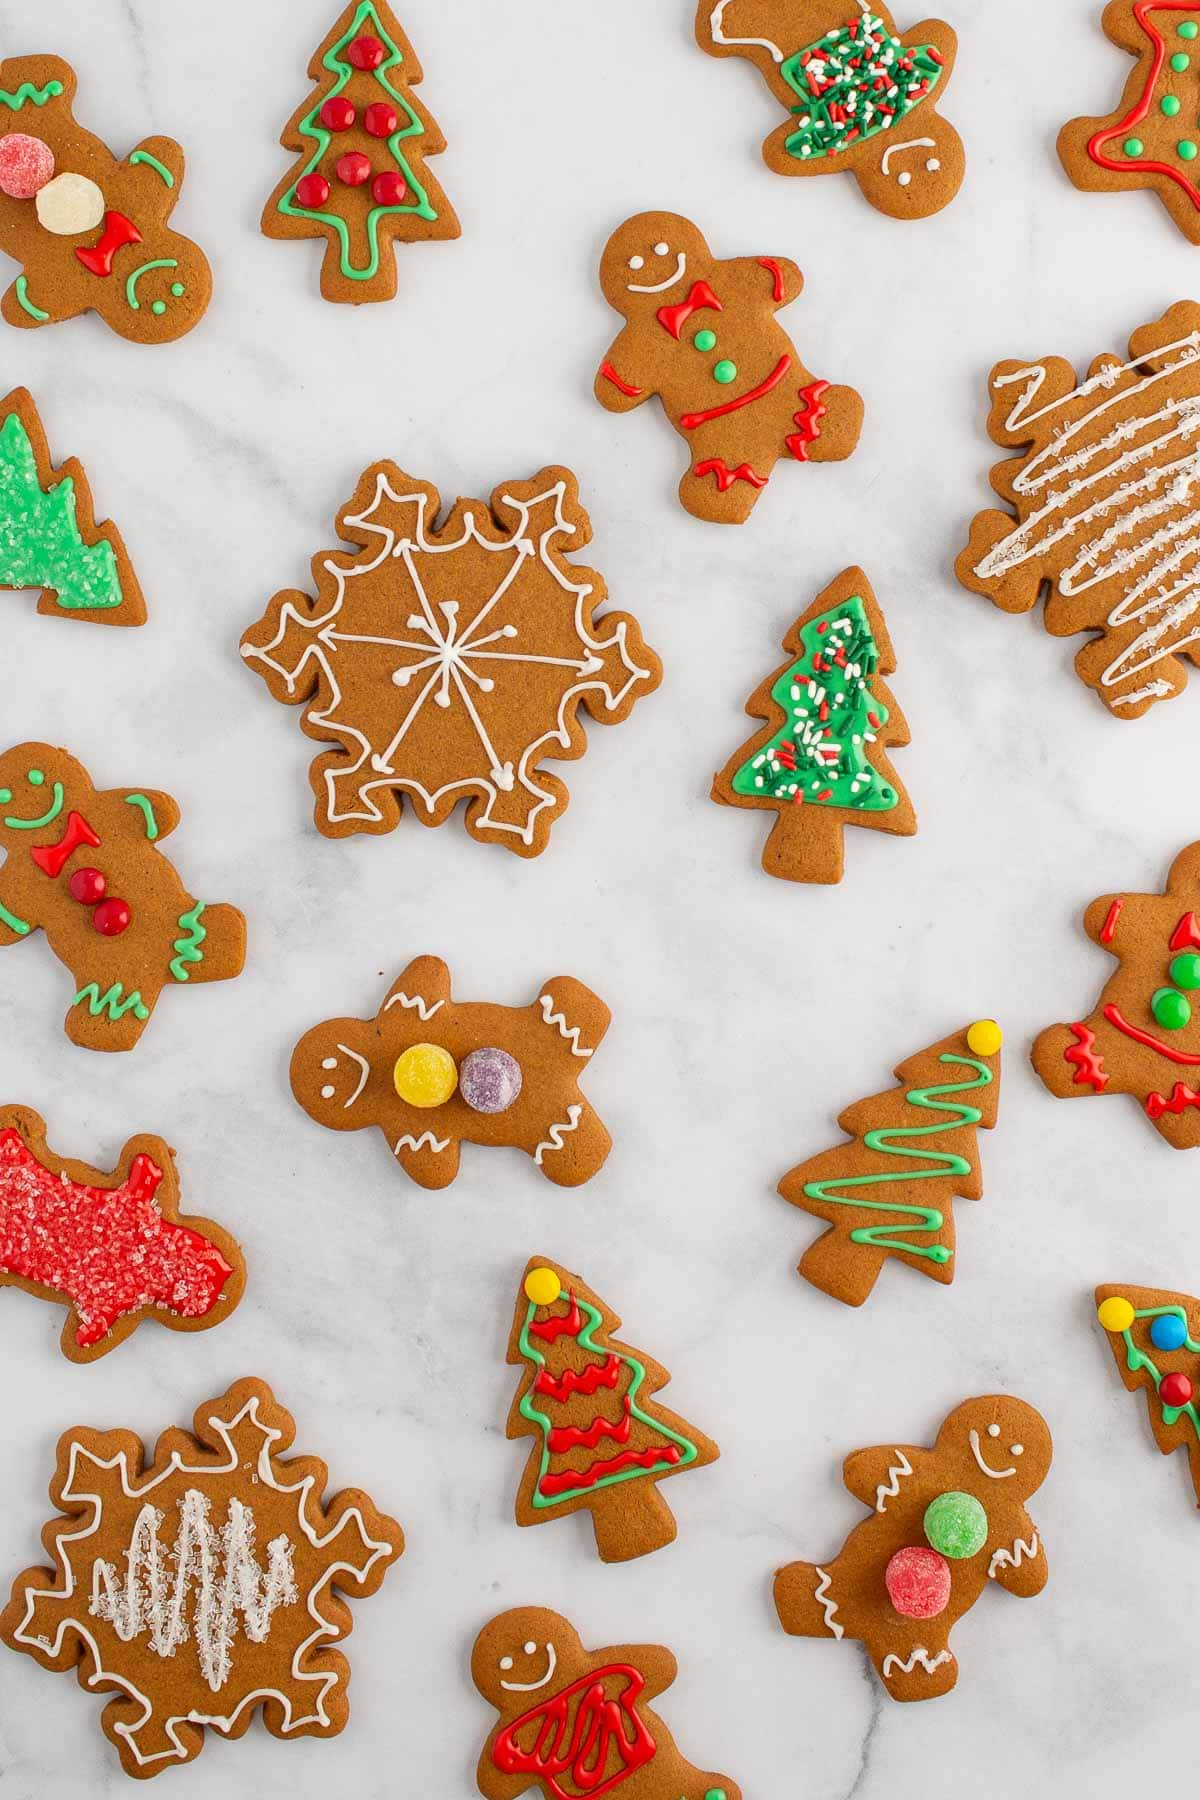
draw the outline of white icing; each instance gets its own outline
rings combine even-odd
[[[952,1660],[952,1653],[946,1648],[931,1658],[928,1648],[920,1646],[912,1651],[906,1660],[895,1653],[890,1653],[885,1657],[882,1667],[882,1674],[885,1681],[894,1668],[909,1674],[918,1663],[930,1675],[941,1665]]]
[[[337,1066],[337,1059],[334,1057],[328,1057],[322,1060],[321,1067],[326,1070],[334,1070]]]
[[[888,1469],[888,1481],[877,1486],[875,1508],[876,1512],[881,1514],[886,1511],[887,1500],[899,1496],[899,1479],[912,1474],[912,1467],[903,1451],[896,1449],[897,1462]]]
[[[439,1140],[431,1130],[427,1130],[416,1138],[408,1134],[400,1136],[393,1148],[393,1154],[398,1156],[402,1148],[407,1148],[415,1152],[428,1147],[438,1154],[450,1146],[451,1139]]]
[[[359,1067],[359,1077],[354,1090],[343,1104],[343,1109],[348,1109],[353,1106],[360,1096],[369,1077],[369,1064],[366,1058],[351,1048],[340,1043],[336,1046],[339,1051],[356,1063]],[[322,1090],[323,1097],[332,1097],[335,1089]]]
[[[514,1659],[510,1656],[506,1655],[499,1660],[499,1667],[505,1671],[510,1670],[514,1665]]]
[[[994,1422],[988,1426],[987,1431],[988,1436],[992,1438],[999,1437],[1001,1428],[998,1423]]]
[[[818,1567],[816,1572],[820,1579],[815,1589],[815,1597],[823,1608],[825,1626],[838,1641],[844,1636],[844,1627],[836,1621],[837,1603],[827,1595],[831,1584],[830,1575],[825,1569]]]
[[[682,251],[678,253],[674,272],[664,280],[656,284],[627,284],[627,291],[644,294],[657,294],[677,284],[686,275],[687,261],[686,254]],[[657,254],[666,254],[664,250]]]
[[[560,1035],[571,1043],[573,1056],[588,1059],[594,1052],[590,1049],[581,1047],[578,1028],[569,1027],[564,1012],[553,1012],[554,998],[548,992],[539,997],[545,1023],[558,1029]]]
[[[407,1009],[415,1009],[421,1022],[428,1022],[444,1004],[444,1000],[439,1000],[431,1004],[420,996],[410,996],[402,992],[396,992],[389,997],[385,1004],[385,1012],[397,1004]]]
[[[1040,1547],[1036,1529],[1029,1540],[1017,1539],[1011,1549],[1004,1547],[997,1549],[990,1560],[988,1570],[988,1578],[995,1578],[999,1569],[1006,1566],[1019,1568],[1026,1559],[1034,1559],[1038,1556]]]
[[[563,1137],[576,1130],[583,1110],[581,1104],[573,1104],[568,1107],[568,1120],[552,1125],[549,1129],[549,1136],[538,1144],[534,1153],[535,1165],[542,1167],[544,1154],[549,1151],[559,1151],[564,1148]]]
[[[1015,1466],[999,1470],[990,1467],[982,1455],[980,1437],[977,1430],[973,1429],[969,1432],[969,1442],[975,1461],[982,1472],[991,1479],[1002,1479],[1009,1478],[1017,1473]]]
[[[546,1646],[548,1665],[545,1675],[537,1681],[524,1683],[501,1681],[499,1685],[508,1692],[534,1692],[549,1684],[555,1675],[557,1664],[557,1656],[553,1643],[548,1640]],[[526,1655],[532,1655],[537,1649],[536,1643],[527,1643],[524,1647]],[[512,1658],[503,1658],[500,1667],[512,1667]]]
[[[925,148],[932,149],[936,147],[935,139],[927,137],[922,137],[892,145],[885,150],[881,165],[881,172],[887,177],[892,159],[914,149]],[[898,180],[901,185],[908,185],[912,175],[906,171],[898,176]],[[925,165],[927,169],[935,170],[941,166],[936,159],[930,159]]]
[[[336,1090],[334,1086],[327,1084],[321,1088],[320,1092],[321,1098],[327,1100],[334,1097]]]
[[[765,48],[777,63],[782,63],[784,59],[784,52],[777,44],[764,38],[746,37],[732,37],[725,35],[723,29],[724,13],[733,0],[717,0],[709,19],[710,32],[714,43],[730,46],[756,46]]]
[[[644,265],[644,258],[639,255],[633,255],[628,262],[628,266],[631,270],[636,271],[640,270]]]

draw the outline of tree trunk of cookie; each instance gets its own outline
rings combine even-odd
[[[801,1276],[816,1287],[849,1306],[860,1306],[868,1299],[876,1282],[884,1259],[881,1253],[867,1246],[851,1243],[845,1234],[835,1228],[826,1230],[806,1251],[797,1267]]]
[[[647,1478],[638,1478],[631,1481],[619,1482],[597,1494],[590,1507],[599,1555],[604,1562],[621,1562],[661,1549],[675,1540],[677,1528],[672,1512],[660,1495],[655,1482]]]
[[[844,857],[842,836],[843,814],[827,814],[818,819],[813,818],[813,809],[788,805],[781,809],[763,851],[762,864],[767,873],[782,879],[829,885],[840,883],[844,870]]]

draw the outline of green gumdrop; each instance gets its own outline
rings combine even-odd
[[[1169,972],[1171,981],[1180,989],[1189,990],[1200,989],[1200,955],[1195,952],[1185,952],[1176,956],[1171,962]]]
[[[948,1559],[959,1560],[974,1556],[986,1543],[988,1535],[987,1515],[981,1502],[975,1496],[959,1491],[949,1491],[939,1495],[931,1502],[924,1515],[924,1531],[929,1544]]]
[[[1189,1024],[1191,1017],[1191,1005],[1185,997],[1172,988],[1161,988],[1154,993],[1151,1002],[1151,1012],[1159,1026],[1168,1031],[1182,1030]]]

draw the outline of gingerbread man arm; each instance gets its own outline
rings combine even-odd
[[[121,164],[122,168],[144,171],[149,209],[163,218],[168,216],[179,196],[185,174],[185,158],[181,146],[169,137],[154,135],[140,141]]]
[[[992,1554],[988,1573],[996,1583],[1015,1596],[1024,1598],[1033,1597],[1042,1591],[1048,1579],[1048,1563],[1035,1524],[1023,1507],[1017,1512],[1011,1540]]]
[[[140,814],[147,840],[159,843],[174,831],[180,820],[180,810],[173,797],[159,790],[142,788],[131,790],[110,790],[97,796],[101,800],[110,801],[128,808],[130,815]]]
[[[779,309],[793,302],[803,292],[804,276],[798,265],[790,259],[767,256],[734,259],[734,265],[747,272],[751,272],[756,285],[768,284],[774,308]]]
[[[674,1682],[678,1673],[678,1664],[674,1653],[667,1647],[655,1644],[613,1646],[592,1653],[593,1667],[602,1668],[614,1664],[630,1666],[640,1671],[644,1679],[641,1700],[649,1701],[666,1691]]]
[[[889,1500],[898,1497],[905,1483],[913,1476],[920,1477],[923,1465],[932,1454],[922,1447],[885,1445],[857,1450],[846,1457],[843,1466],[843,1483],[853,1496],[877,1511],[885,1511]]]
[[[0,948],[24,941],[35,928],[36,922],[23,917],[16,911],[5,904],[3,896],[3,886],[0,882]]]
[[[594,392],[601,405],[611,412],[629,412],[641,405],[656,390],[641,385],[634,360],[634,333],[627,326],[611,344],[595,378]]]

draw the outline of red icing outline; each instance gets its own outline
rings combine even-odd
[[[1111,943],[1115,935],[1119,918],[1125,904],[1124,898],[1117,898],[1111,905],[1104,924],[1099,935],[1099,940],[1101,944],[1107,945]]]
[[[605,1477],[628,1467],[640,1467],[649,1471],[660,1463],[673,1465],[679,1461],[682,1453],[676,1444],[667,1444],[662,1450],[649,1449],[640,1452],[627,1450],[615,1457],[595,1462],[582,1472],[568,1471],[558,1474],[545,1474],[538,1483],[538,1491],[547,1498],[552,1498],[565,1491],[590,1488]]]
[[[708,422],[735,412],[753,403],[774,389],[785,376],[792,362],[790,355],[784,353],[769,376],[756,387],[745,394],[706,411],[682,415],[680,422],[681,429],[691,431]]]
[[[584,1675],[550,1699],[527,1711],[499,1733],[491,1749],[492,1761],[501,1772],[529,1774],[540,1780],[553,1800],[577,1800],[580,1794],[598,1800],[653,1759],[657,1746],[635,1708],[646,1681],[641,1672],[628,1664],[611,1664]],[[531,1749],[525,1750],[517,1743],[517,1735],[523,1728],[540,1720]],[[604,1696],[604,1682],[612,1677],[622,1680],[622,1687],[613,1699]],[[608,1779],[602,1779],[614,1752],[622,1764]],[[569,1772],[572,1788],[564,1787],[556,1777]],[[571,1699],[583,1694],[571,1720]]]
[[[600,373],[614,385],[623,394],[627,397],[642,397],[645,391],[624,381],[606,359],[601,366]]]
[[[71,856],[76,850],[85,845],[93,848],[101,846],[101,840],[87,821],[73,809],[68,815],[62,836],[55,844],[32,848],[30,854],[33,861],[50,879],[57,879]]]
[[[529,1324],[529,1333],[552,1345],[562,1335],[578,1336],[583,1327],[583,1318],[573,1292],[570,1296],[571,1308],[567,1315],[553,1315],[542,1322],[534,1321]]]
[[[656,317],[665,330],[678,341],[683,327],[696,311],[707,310],[723,311],[724,307],[707,281],[700,279],[693,282],[686,301],[673,305],[664,305],[657,310]]]
[[[1190,1054],[1172,1049],[1149,1033],[1127,1021],[1114,1003],[1104,1007],[1104,1017],[1117,1029],[1133,1041],[1152,1049],[1171,1062],[1185,1066],[1200,1067],[1200,1055]]]
[[[1073,1079],[1075,1085],[1088,1083],[1097,1092],[1102,1092],[1108,1086],[1109,1078],[1103,1067],[1103,1057],[1094,1052],[1095,1034],[1085,1023],[1077,1023],[1070,1026],[1078,1041],[1064,1051],[1064,1059],[1067,1063],[1076,1065],[1077,1071]]]
[[[761,490],[767,486],[768,478],[760,475],[745,461],[732,471],[722,457],[711,457],[695,465],[692,473],[702,478],[710,474],[715,475],[719,492],[726,493],[739,479]]]
[[[773,258],[760,256],[757,260],[760,265],[772,275],[773,283],[773,299],[777,305],[783,302],[785,290],[782,272],[779,262]]]
[[[1146,1115],[1155,1122],[1168,1112],[1179,1117],[1188,1107],[1200,1106],[1200,1094],[1185,1084],[1176,1082],[1169,1100],[1157,1092],[1152,1092],[1147,1098],[1144,1104]]]
[[[1162,175],[1175,182],[1187,195],[1195,207],[1200,210],[1200,189],[1179,170],[1168,164],[1154,160],[1126,158],[1119,161],[1102,153],[1102,146],[1115,138],[1120,137],[1148,116],[1153,100],[1153,91],[1166,59],[1166,40],[1150,21],[1149,14],[1155,10],[1195,12],[1196,0],[1136,0],[1133,10],[1134,19],[1155,46],[1154,58],[1143,94],[1130,113],[1115,126],[1103,129],[1090,139],[1087,147],[1089,156],[1097,165],[1112,171],[1134,170]]]
[[[820,423],[829,411],[822,401],[831,384],[824,380],[817,380],[799,391],[806,410],[794,416],[794,423],[801,428],[797,433],[787,437],[785,441],[789,450],[798,461],[805,462],[809,460],[809,450],[820,435]]]
[[[115,254],[118,250],[129,245],[142,242],[142,234],[127,216],[117,211],[110,210],[105,212],[103,234],[94,247],[75,247],[75,257],[91,273],[99,277],[111,276]]]
[[[1194,912],[1188,912],[1179,921],[1169,941],[1169,948],[1173,951],[1179,951],[1191,948],[1200,949],[1200,926]]]

